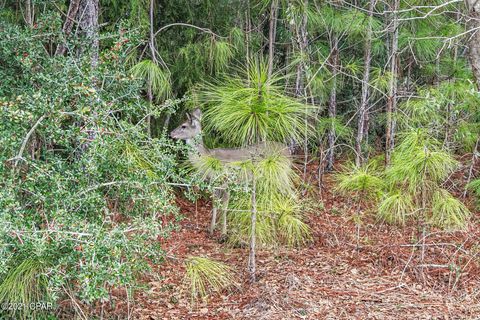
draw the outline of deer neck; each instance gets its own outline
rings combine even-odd
[[[208,151],[204,145],[203,142],[202,136],[200,135],[199,135],[194,138],[185,140],[187,141],[185,142],[192,147],[193,154],[190,154],[190,156],[200,156],[204,155],[208,153]]]

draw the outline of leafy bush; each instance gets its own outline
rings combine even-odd
[[[0,184],[0,301],[34,301],[40,299],[55,301],[64,296],[67,288],[72,288],[76,297],[87,303],[108,297],[110,290],[115,287],[127,286],[135,288],[137,275],[149,270],[149,262],[157,263],[163,260],[163,252],[158,239],[167,236],[176,225],[162,222],[161,216],[177,216],[178,210],[174,204],[172,191],[168,183],[177,180],[175,154],[178,148],[164,137],[148,139],[144,119],[149,107],[140,95],[142,83],[131,77],[123,63],[113,62],[112,55],[119,61],[124,61],[129,46],[135,46],[136,39],[114,50],[107,47],[101,54],[98,69],[92,70],[88,59],[71,56],[52,57],[45,50],[41,38],[33,37],[37,31],[24,32],[7,23],[0,23],[0,75],[5,82],[0,89],[0,173],[2,177]]]

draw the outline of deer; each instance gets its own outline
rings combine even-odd
[[[193,163],[200,156],[210,156],[216,158],[223,164],[259,159],[266,154],[270,154],[276,152],[283,156],[290,157],[290,150],[286,145],[276,142],[262,142],[239,148],[219,148],[209,149],[204,146],[202,139],[202,129],[201,124],[202,114],[201,109],[197,108],[190,113],[186,114],[188,120],[181,124],[169,134],[171,138],[177,140],[184,140],[187,144],[191,146],[191,151],[188,155],[188,160]],[[220,199],[222,204],[222,228],[221,233],[222,237],[226,237],[227,227],[227,215],[228,203],[231,195],[225,185],[220,188],[216,188],[212,195],[213,201],[211,221],[209,229],[210,234],[213,234],[216,225],[217,215],[217,208],[215,204],[215,198]]]

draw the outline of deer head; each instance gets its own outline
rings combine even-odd
[[[200,122],[202,115],[201,111],[197,108],[190,114],[187,113],[188,120],[179,126],[170,133],[170,137],[174,139],[181,140],[189,140],[194,138],[201,133],[201,126]]]

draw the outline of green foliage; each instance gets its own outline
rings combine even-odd
[[[377,97],[388,92],[389,87],[392,77],[392,76],[391,72],[387,71],[386,72],[383,68],[373,67],[371,71],[371,78],[370,83],[372,87],[372,93],[374,97]]]
[[[328,131],[333,130],[337,139],[349,142],[353,136],[353,132],[351,128],[345,124],[343,119],[339,116],[335,117],[321,118],[317,121],[316,133],[320,137],[326,138]]]
[[[282,242],[291,247],[297,247],[304,246],[312,240],[312,233],[310,227],[302,219],[298,205],[294,201],[286,199],[286,201],[277,204],[277,209],[280,215],[277,225],[278,233]]]
[[[467,189],[472,191],[476,196],[480,198],[480,179],[477,179],[472,181],[467,185]]]
[[[186,276],[185,278],[189,286],[192,301],[193,301],[199,298],[206,298],[211,292],[219,292],[235,284],[233,269],[227,265],[204,257],[189,257],[185,260],[186,272]]]
[[[251,223],[251,199],[247,194],[243,194],[232,199],[231,204],[229,207],[230,212],[229,217],[229,224],[232,228],[229,232],[229,243],[233,245],[247,245],[252,234]],[[257,207],[257,217],[255,231],[256,243],[262,246],[274,246],[278,244],[279,240],[275,224],[277,218],[273,210],[265,210],[266,205],[259,204]]]
[[[136,46],[135,39],[113,50],[108,46],[100,53],[101,59],[97,69],[91,69],[88,55],[77,56],[73,53],[60,57],[53,57],[45,50],[43,37],[32,35],[2,21],[0,28],[0,72],[5,84],[0,90],[0,142],[3,146],[0,150],[0,278],[2,284],[2,299],[34,299],[40,291],[47,302],[65,298],[65,287],[71,288],[75,298],[89,305],[106,298],[114,287],[136,288],[138,276],[149,269],[149,262],[160,263],[164,255],[157,238],[167,236],[176,225],[162,222],[161,216],[176,215],[178,211],[173,202],[173,192],[166,182],[178,179],[174,154],[179,149],[164,137],[149,139],[145,134],[145,122],[139,121],[148,113],[149,105],[142,99],[140,83],[131,77],[125,65],[128,50]],[[147,68],[143,68],[142,75],[151,76]],[[23,142],[26,147],[20,152]],[[34,29],[32,33],[44,31]]]
[[[209,179],[213,181],[221,179],[224,176],[226,168],[225,167],[220,160],[212,156],[206,155],[201,155],[198,157],[196,157],[192,164],[195,169],[196,173],[200,175],[201,179]]]
[[[453,196],[446,190],[442,189],[437,189],[432,196],[432,210],[429,222],[434,225],[443,229],[458,228],[465,227],[470,215],[470,212],[466,206]]]
[[[216,73],[224,71],[227,67],[230,61],[234,55],[234,47],[229,43],[225,41],[219,41],[212,37],[210,47],[210,61],[211,69]]]
[[[3,301],[45,299],[51,301],[64,299],[67,285],[76,299],[87,306],[107,297],[114,287],[136,288],[136,278],[164,256],[157,237],[167,237],[178,214],[170,184],[183,183],[209,188],[227,185],[232,191],[229,214],[232,242],[247,242],[250,232],[252,177],[256,179],[258,213],[257,234],[260,244],[300,246],[312,239],[296,189],[292,161],[270,150],[253,161],[226,164],[212,157],[200,157],[193,163],[196,174],[177,165],[177,154],[189,151],[178,143],[172,143],[163,133],[184,115],[173,111],[201,105],[205,112],[206,136],[215,144],[239,146],[268,141],[306,143],[316,149],[333,130],[337,143],[353,145],[357,112],[363,87],[364,57],[370,25],[373,33],[367,124],[364,142],[372,155],[382,151],[385,128],[385,107],[394,75],[390,71],[393,12],[379,1],[368,18],[368,2],[355,2],[355,7],[340,1],[279,1],[273,61],[276,69],[269,78],[267,61],[255,57],[267,53],[268,21],[271,1],[198,1],[154,2],[154,20],[150,22],[148,0],[101,0],[99,65],[93,69],[89,54],[95,49],[84,41],[80,27],[66,36],[62,30],[69,1],[30,1],[34,6],[34,25],[27,25],[25,2],[3,1],[0,8],[0,207],[0,297]],[[464,47],[471,34],[465,31],[468,21],[456,13],[459,4],[420,0],[400,3],[397,88],[398,108],[392,118],[396,121],[395,148],[390,165],[381,173],[381,164],[346,169],[338,175],[338,191],[361,199],[378,200],[378,216],[390,223],[405,224],[414,219],[444,229],[464,228],[471,213],[445,187],[445,182],[458,166],[457,155],[474,150],[480,131],[480,98]],[[206,281],[207,274],[226,269],[199,258],[191,258],[186,265],[192,271],[193,297],[201,297],[229,282],[221,280]],[[326,117],[320,107],[328,105],[334,83],[336,87],[336,117]],[[156,60],[147,60],[150,23],[154,32],[167,25],[155,37]],[[146,116],[152,112],[153,139],[146,135]],[[331,61],[334,48],[338,50],[339,64],[334,77]],[[302,23],[306,21],[307,47],[300,49]],[[64,56],[55,56],[55,48],[64,41],[68,49]],[[468,189],[480,197],[478,178],[470,183]],[[145,99],[150,87],[155,98],[155,111]],[[34,316],[25,314],[0,315],[0,317]],[[306,90],[294,97],[297,86]],[[171,214],[173,219],[160,219]]]
[[[352,164],[344,168],[341,173],[336,176],[337,184],[337,190],[346,195],[350,194],[351,192],[355,193],[361,197],[374,198],[372,199],[378,198],[385,186],[384,182],[372,168],[373,166],[367,165],[359,167]]]
[[[258,162],[255,167],[255,174],[258,180],[257,187],[259,194],[264,195],[270,195],[272,199],[277,195],[289,196],[295,194],[294,183],[297,177],[295,172],[292,167],[292,160],[285,156],[280,154],[278,149],[277,152],[271,151],[266,153],[265,157]]]
[[[379,205],[378,213],[380,218],[392,223],[405,224],[408,218],[419,217],[433,225],[444,229],[463,228],[470,214],[467,208],[447,191],[440,188],[442,183],[459,164],[446,150],[442,149],[440,143],[425,130],[417,129],[403,134],[403,141],[396,147],[392,156],[392,162],[385,172],[386,183],[389,187],[388,192]]]
[[[137,63],[131,70],[133,75],[138,78],[143,79],[147,82],[147,85],[151,85],[152,92],[158,101],[168,98],[171,93],[171,86],[169,74],[165,71],[161,69],[159,65],[153,61],[148,59]]]
[[[267,75],[267,64],[259,60],[253,60],[246,69],[240,70],[240,74],[228,76],[217,82],[203,84],[196,91],[196,95],[200,104],[205,107],[204,119],[206,124],[205,129],[210,132],[218,132],[224,140],[234,145],[244,145],[264,141],[288,142],[290,138],[296,141],[303,141],[302,136],[311,129],[305,122],[305,117],[309,116],[311,108],[295,99],[285,95],[280,84],[282,77],[275,73],[270,79]]]
[[[419,192],[423,189],[432,187],[432,185],[438,185],[458,166],[458,162],[449,153],[444,150],[440,149],[440,143],[423,130],[419,129],[405,133],[402,141],[398,146],[392,156],[392,165],[387,169],[385,173],[387,180],[392,186],[397,185],[404,185],[412,192]]]
[[[306,245],[312,238],[310,227],[303,220],[299,199],[293,198],[263,195],[259,195],[257,206],[256,239],[258,245],[265,246],[275,246],[279,244],[284,244],[292,247]],[[232,245],[248,243],[251,232],[251,199],[250,194],[241,193],[231,203],[229,209],[231,210],[230,219],[230,224],[232,227],[229,240]]]
[[[309,25],[312,29],[312,31],[323,30],[329,30],[341,35],[345,34],[350,37],[361,37],[366,34],[368,23],[368,18],[366,14],[360,10],[352,9],[347,10],[339,9],[338,7],[329,5],[323,5],[320,7],[310,8],[307,10],[307,14]],[[382,25],[378,19],[372,17],[372,28],[374,31],[380,29]]]
[[[407,220],[413,215],[416,209],[412,196],[408,193],[404,193],[397,191],[398,192],[387,193],[380,203],[378,207],[378,214],[381,219],[393,224],[404,225]]]

